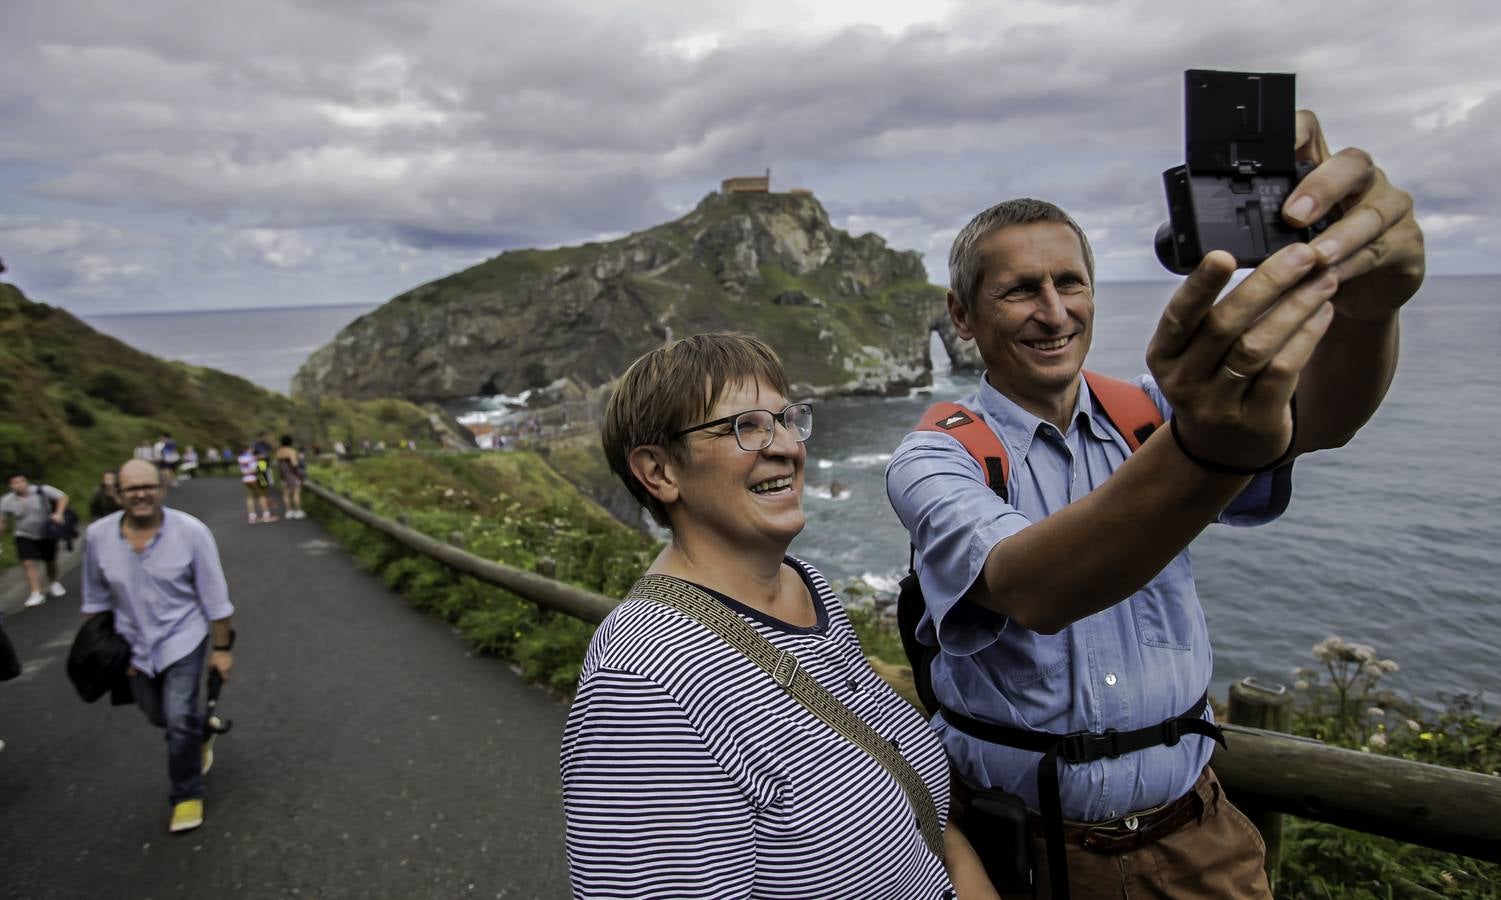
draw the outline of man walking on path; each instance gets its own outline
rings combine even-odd
[[[125,509],[95,522],[88,528],[83,575],[83,614],[113,611],[115,631],[129,643],[132,653],[129,675],[134,698],[150,722],[166,730],[171,805],[170,832],[199,828],[204,817],[204,776],[213,762],[212,743],[205,741],[201,689],[206,651],[213,650],[207,665],[227,679],[233,663],[232,607],[215,540],[207,526],[192,515],[165,508],[161,473],[150,463],[133,459],[122,466],[118,482]]]
[[[57,580],[57,541],[47,537],[48,519],[61,526],[69,501],[68,495],[55,487],[43,484],[32,486],[23,474],[13,474],[9,480],[10,492],[0,499],[0,536],[11,521],[15,523],[15,547],[22,562],[31,590],[24,606],[32,607],[44,604],[48,593],[55,597],[65,596],[66,590]],[[43,577],[44,570],[47,580],[44,584]]]

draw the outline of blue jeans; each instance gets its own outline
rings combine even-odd
[[[137,671],[130,677],[137,704],[154,725],[165,728],[171,784],[170,800],[172,804],[203,797],[202,754],[204,731],[204,714],[200,704],[200,691],[208,639],[206,638],[195,650],[151,678]]]

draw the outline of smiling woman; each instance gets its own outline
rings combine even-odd
[[[946,831],[949,770],[942,749],[919,715],[870,669],[846,615],[820,572],[786,552],[805,524],[801,500],[806,441],[812,434],[812,405],[790,400],[782,364],[764,343],[747,335],[698,335],[647,354],[630,366],[610,399],[602,436],[611,467],[672,537],[644,577],[592,639],[564,736],[561,761],[571,879],[577,897],[858,896],[864,898],[950,898],[979,868],[957,831]],[[838,709],[840,715],[815,714],[806,703],[810,693]]]

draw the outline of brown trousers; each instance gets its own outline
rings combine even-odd
[[[1120,900],[1142,898],[1178,900],[1255,898],[1269,900],[1272,896],[1264,870],[1265,843],[1252,823],[1225,798],[1222,787],[1208,766],[1194,787],[1206,799],[1202,816],[1156,842],[1128,853],[1106,854],[1091,851],[1072,841],[1066,845],[1071,897],[1075,900]],[[1039,836],[1033,840],[1040,899],[1051,897],[1046,846]],[[1005,900],[1032,900],[1028,897],[1009,897]]]

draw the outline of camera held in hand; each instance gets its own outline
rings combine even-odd
[[[1192,69],[1185,72],[1185,164],[1163,172],[1170,218],[1157,229],[1154,250],[1167,270],[1184,276],[1193,270],[1210,250],[1225,250],[1234,256],[1240,268],[1254,267],[1285,246],[1308,240],[1323,227],[1295,228],[1286,223],[1280,212],[1291,191],[1314,166],[1295,161],[1294,74],[1224,72]]]

